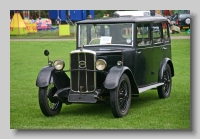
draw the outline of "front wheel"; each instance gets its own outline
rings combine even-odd
[[[130,110],[131,100],[131,88],[129,79],[127,75],[125,74],[123,74],[120,79],[118,86],[116,89],[110,90],[110,103],[113,115],[116,118],[120,118],[128,114],[129,108]]]
[[[39,102],[40,108],[42,112],[45,116],[54,116],[61,112],[60,111],[62,106],[62,102],[61,102],[55,98],[53,96],[57,90],[56,87],[55,88],[53,84],[52,84],[48,86],[43,88],[39,88],[38,96],[39,98]]]
[[[161,81],[164,82],[164,85],[160,86],[157,88],[158,92],[159,99],[160,98],[168,98],[170,96],[172,84],[171,70],[169,65],[167,64],[163,72],[163,76],[161,77]]]

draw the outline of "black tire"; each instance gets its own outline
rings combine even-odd
[[[170,66],[167,64],[163,72],[163,77],[161,77],[161,81],[164,82],[164,85],[160,86],[157,88],[158,92],[159,99],[160,98],[166,98],[170,97],[172,84],[172,79]]]
[[[43,88],[39,88],[38,96],[39,98],[39,105],[42,112],[45,116],[54,116],[60,113],[60,111],[62,107],[62,102],[58,101],[55,97],[54,99],[53,96],[55,93],[57,89],[55,88],[53,84],[52,84],[48,86]]]
[[[130,110],[131,100],[131,87],[129,79],[127,75],[125,74],[123,74],[120,79],[118,86],[116,89],[110,90],[110,103],[113,115],[116,118],[120,118],[128,114],[129,108]]]

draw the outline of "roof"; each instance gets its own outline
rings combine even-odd
[[[127,23],[142,22],[157,22],[168,21],[166,17],[158,16],[128,16],[126,17],[113,17],[107,18],[93,19],[89,19],[76,22],[76,24],[85,24],[85,23],[87,24],[92,23],[90,24],[95,23]]]

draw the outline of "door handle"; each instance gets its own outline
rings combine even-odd
[[[161,49],[166,50],[167,48],[166,47],[162,47]]]

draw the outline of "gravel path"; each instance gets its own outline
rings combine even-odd
[[[10,39],[10,41],[65,41],[74,40],[76,39]],[[171,39],[190,39],[190,36],[171,36]]]

